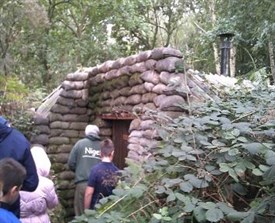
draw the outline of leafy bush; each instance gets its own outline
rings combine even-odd
[[[163,126],[159,133],[163,141],[163,146],[155,155],[156,160],[167,161],[165,166],[161,165],[168,175],[162,179],[155,192],[167,195],[165,202],[172,218],[172,222],[196,219],[199,222],[239,221],[244,222],[265,222],[271,219],[275,219],[274,205],[275,197],[273,185],[275,181],[275,152],[274,141],[275,133],[274,129],[275,123],[275,94],[271,91],[256,90],[250,93],[235,92],[230,97],[218,102],[210,102],[196,109],[190,117],[180,117],[168,126]],[[174,212],[175,207],[179,210]]]
[[[72,222],[179,222],[241,222],[246,223],[275,221],[275,133],[275,92],[263,87],[249,91],[231,91],[223,100],[208,102],[197,107],[193,107],[192,114],[188,116],[184,115],[168,123],[159,122],[156,127],[159,131],[160,145],[149,159],[142,164],[138,164],[128,159],[128,166],[123,172],[123,179],[110,197],[101,200],[97,210],[86,210],[86,214],[75,218]],[[152,112],[152,118],[160,119],[160,116]]]
[[[9,76],[8,77],[4,76],[0,76],[0,92],[1,96],[0,99],[0,114],[6,117],[12,125],[18,129],[26,135],[30,140],[32,133],[33,135],[32,128],[32,124],[33,112],[34,108],[41,104],[42,99],[44,98],[46,94],[44,89],[28,89],[17,77]]]
[[[28,90],[24,84],[16,77],[11,76],[11,77],[0,76],[0,89],[1,97],[0,102],[9,101],[9,102],[14,101],[22,100],[28,94]]]

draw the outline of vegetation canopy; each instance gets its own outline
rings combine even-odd
[[[268,78],[274,83],[275,77],[274,43],[275,21],[274,12],[275,2],[268,0],[233,0],[229,1],[213,0],[206,1],[200,0],[138,0],[134,1],[124,0],[83,0],[79,1],[67,0],[6,0],[0,2],[0,27],[2,31],[0,35],[0,74],[5,76],[16,75],[24,83],[29,86],[46,88],[50,93],[64,79],[66,74],[84,66],[91,67],[106,61],[135,54],[141,51],[150,50],[157,47],[172,47],[178,49],[182,52],[189,67],[207,72],[220,74],[220,39],[218,35],[222,33],[233,33],[232,46],[230,54],[231,76],[240,76],[264,68],[268,71]]]

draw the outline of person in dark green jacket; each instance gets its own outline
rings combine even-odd
[[[75,173],[75,178],[74,182],[76,186],[75,190],[74,199],[74,210],[76,216],[82,215],[84,212],[84,196],[90,171],[93,166],[101,161],[100,154],[100,141],[99,132],[100,134],[99,128],[95,125],[87,125],[85,129],[85,137],[76,142],[71,151],[69,156],[68,165],[70,169]]]

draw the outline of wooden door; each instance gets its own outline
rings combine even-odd
[[[123,169],[126,165],[125,162],[125,158],[126,158],[128,154],[128,150],[127,148],[128,144],[129,128],[131,121],[132,120],[113,120],[113,137],[112,139],[114,143],[115,148],[115,152],[113,161],[115,164],[119,169]]]

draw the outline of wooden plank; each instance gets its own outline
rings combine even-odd
[[[133,114],[127,113],[117,113],[115,114],[104,114],[100,115],[100,118],[106,120],[132,120],[136,118]]]

